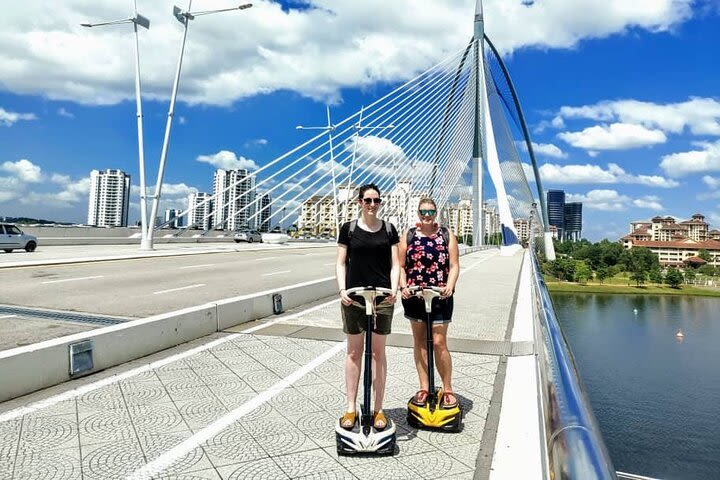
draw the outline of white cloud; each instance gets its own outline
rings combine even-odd
[[[315,98],[338,100],[343,88],[406,80],[463,46],[472,33],[474,0],[365,0],[309,0],[301,5],[309,8],[284,10],[278,2],[257,0],[252,9],[199,18],[191,24],[179,97],[189,102],[227,105],[246,96],[286,89]],[[92,0],[68,0],[54,3],[52,10],[39,0],[13,3],[0,19],[0,76],[7,91],[91,104],[115,103],[134,97],[132,39],[129,26],[85,29],[78,25],[82,22],[129,17],[129,3]],[[524,47],[545,48],[571,48],[584,39],[605,37],[637,28],[653,32],[667,31],[691,17],[693,0],[547,0],[526,5],[519,1],[485,0],[488,35],[505,54]],[[154,99],[166,99],[170,93],[167,87],[173,77],[181,27],[171,14],[173,0],[158,0],[141,4],[141,13],[152,20],[152,29],[140,32],[144,96]],[[232,0],[214,0],[207,8],[234,7]]]
[[[8,127],[12,126],[15,122],[21,121],[36,120],[37,118],[35,114],[29,113],[21,113],[11,112],[4,109],[0,106],[0,125],[8,126]],[[2,54],[0,54],[0,58],[2,58]],[[2,67],[0,67],[0,71],[2,71]],[[0,40],[0,46],[2,43]]]
[[[60,116],[72,119],[76,118],[75,117],[75,115],[64,108],[60,108],[57,110],[57,114]]]
[[[22,159],[15,162],[5,161],[0,167],[3,170],[12,174],[23,182],[32,183],[40,182],[42,178],[41,168],[30,161],[26,159]]]
[[[269,141],[267,139],[263,138],[259,138],[257,139],[253,139],[246,142],[245,142],[244,146],[247,148],[256,147],[262,147],[268,145]]]
[[[692,97],[688,100],[683,102],[663,104],[633,100],[605,101],[592,105],[577,107],[564,106],[560,109],[559,116],[568,119],[587,119],[605,122],[617,121],[630,124],[641,125],[648,129],[659,129],[663,131],[678,134],[687,129],[695,135],[720,135],[720,101],[710,98]]]
[[[197,161],[209,164],[219,169],[243,169],[254,170],[258,168],[258,165],[252,160],[242,156],[238,157],[233,151],[222,150],[217,153],[210,155],[201,155],[197,157]]]
[[[652,210],[656,211],[660,211],[665,210],[663,206],[660,202],[660,198],[656,196],[646,196],[639,198],[632,201],[633,205],[639,208],[643,208]]]
[[[595,210],[610,211],[620,211],[626,209],[629,202],[631,202],[631,198],[625,195],[619,194],[616,190],[599,189],[589,191],[586,195],[568,193],[566,196],[566,202],[582,202],[584,207]]]
[[[651,187],[664,188],[673,188],[679,186],[679,182],[656,175],[638,175],[630,174],[616,164],[610,163],[605,170],[599,165],[586,164],[582,165],[560,165],[547,163],[540,166],[540,174],[543,182],[558,184],[637,184]],[[523,164],[527,179],[532,179],[532,169],[530,165]]]
[[[720,171],[720,140],[713,143],[709,142],[695,142],[694,145],[702,149],[671,154],[663,156],[660,166],[668,176],[675,177],[680,177],[697,173],[713,172]]]
[[[536,154],[543,155],[548,157],[557,158],[561,158],[563,159],[568,157],[568,154],[560,149],[560,148],[553,144],[540,144],[533,142],[533,149]],[[524,150],[527,150],[527,146],[524,142],[520,142]]]
[[[0,177],[0,203],[18,198],[21,194],[24,188],[24,184],[20,182],[17,178],[13,177]]]
[[[86,177],[74,182],[69,180],[61,186],[64,188],[58,192],[43,192],[31,191],[22,197],[20,201],[24,205],[50,204],[55,208],[66,208],[74,206],[81,202],[87,202],[90,185],[90,178]],[[54,176],[56,178],[65,176]]]
[[[707,175],[706,175],[702,177],[702,181],[709,187],[713,189],[717,189],[720,185],[720,179]]]
[[[582,202],[584,207],[592,210],[611,211],[622,211],[632,207],[647,209],[655,211],[661,211],[665,209],[660,202],[660,198],[656,196],[645,196],[634,199],[626,195],[620,194],[616,190],[606,189],[597,189],[587,192],[585,195],[568,193],[566,195],[566,202]]]
[[[664,143],[667,139],[666,135],[660,130],[652,130],[640,125],[625,123],[615,123],[608,125],[601,125],[590,127],[578,132],[559,132],[558,137],[574,147],[590,150],[621,150]]]

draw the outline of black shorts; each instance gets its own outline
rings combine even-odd
[[[354,301],[349,307],[341,303],[341,309],[344,333],[353,335],[365,332],[367,323],[367,316],[364,305]],[[376,315],[374,319],[370,318],[373,325],[372,331],[377,334],[386,335],[391,334],[391,326],[394,309],[394,304],[390,304],[386,302],[381,302],[376,307]]]
[[[430,314],[433,323],[450,323],[452,317],[454,305],[454,296],[445,299],[435,298],[432,303],[432,308]],[[406,299],[402,299],[405,317],[411,320],[420,321],[425,321],[427,317],[425,309],[425,303],[423,299],[416,296]]]

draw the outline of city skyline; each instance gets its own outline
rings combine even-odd
[[[563,189],[569,202],[583,202],[583,236],[592,240],[621,238],[629,221],[652,217],[659,213],[685,218],[702,209],[713,227],[720,225],[720,107],[715,88],[719,67],[700,54],[720,39],[717,7],[712,2],[662,1],[636,8],[625,2],[568,1],[558,0],[523,5],[484,1],[487,33],[504,55],[530,125],[545,189]],[[295,131],[296,124],[324,124],[324,105],[329,102],[334,121],[342,119],[408,78],[463,47],[472,34],[473,1],[424,2],[368,5],[364,9],[381,8],[385,14],[382,22],[361,16],[350,1],[330,2],[258,2],[247,12],[205,18],[192,24],[179,96],[160,213],[169,208],[184,209],[188,194],[212,190],[212,173],[217,167],[254,170],[308,138]],[[82,30],[79,22],[128,17],[131,2],[91,2],[76,0],[49,13],[32,1],[12,6],[3,26],[8,38],[0,41],[6,61],[0,67],[0,215],[84,222],[91,169],[119,168],[138,181],[133,82],[131,29]],[[140,32],[148,186],[154,184],[172,75],[182,28],[171,16],[172,2],[138,2],[138,9],[152,21],[149,32]],[[271,26],[281,24],[303,42],[282,43]],[[139,187],[133,184],[129,224],[139,219]],[[195,7],[221,8],[229,2],[205,0]],[[322,25],[332,44],[304,25]],[[215,61],[211,52],[222,52],[218,57],[238,59],[227,66]],[[523,23],[533,22],[536,33],[528,32]],[[23,69],[9,67],[21,58]],[[30,51],[17,46],[41,44]],[[304,65],[297,71],[287,66]]]

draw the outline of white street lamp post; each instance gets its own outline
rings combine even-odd
[[[139,49],[138,30],[138,25],[146,29],[150,28],[150,22],[148,18],[144,17],[137,12],[137,3],[135,0],[134,5],[134,17],[122,20],[98,23],[82,23],[82,27],[90,27],[114,25],[129,23],[133,24],[135,39],[135,85],[136,107],[138,147],[140,188],[141,232],[141,249],[148,248],[147,210],[145,175],[144,150],[141,91]]]
[[[180,53],[173,84],[168,115],[160,159],[158,174],[152,206],[148,229],[148,248],[153,249],[153,236],[161,192],[170,135],[182,64],[189,22],[198,16],[229,11],[242,10],[252,7],[250,3],[241,5],[237,7],[207,11],[189,12],[193,1],[189,0],[187,11],[182,11],[177,5],[173,9],[173,13],[177,20],[184,25],[184,29]]]

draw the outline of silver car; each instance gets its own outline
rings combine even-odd
[[[256,230],[242,230],[244,231],[239,231],[235,233],[234,237],[234,241],[237,243],[244,241],[249,243],[258,242],[262,243],[262,236],[260,232]]]
[[[36,248],[38,243],[36,237],[32,235],[26,234],[15,225],[7,223],[0,223],[0,249],[4,250],[6,253],[10,253],[15,249],[23,249],[29,252],[33,252]]]

